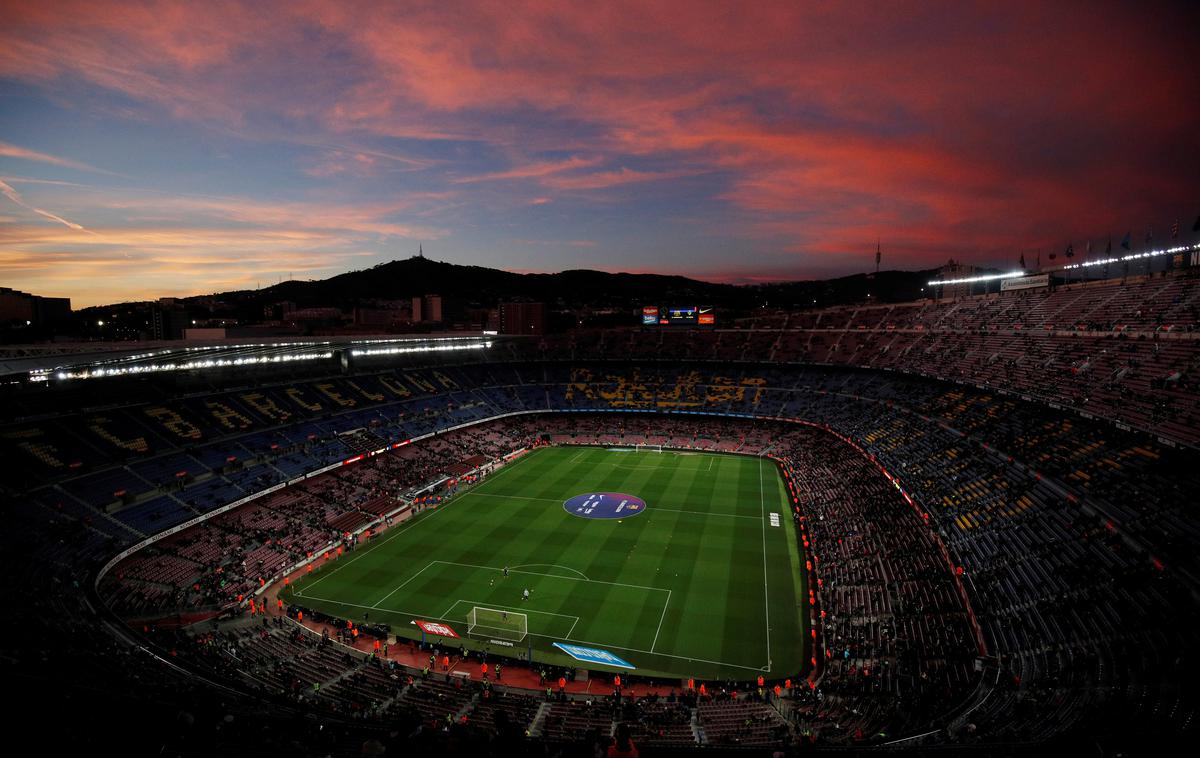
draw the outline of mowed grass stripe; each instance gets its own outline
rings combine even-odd
[[[326,592],[324,585],[327,580],[333,580],[334,587],[340,583],[363,588],[371,587],[372,582],[362,580],[362,575],[375,575],[383,580],[377,586],[389,585],[391,589],[401,581],[390,582],[386,580],[395,578],[395,566],[388,561],[397,539],[420,539],[420,535],[414,538],[404,538],[411,530],[428,527],[434,518],[451,512],[449,506],[426,512],[406,523],[392,528],[378,541],[374,541],[316,575],[306,578],[299,583],[302,587],[311,588],[315,596]],[[506,467],[489,480],[493,485],[503,477],[512,474],[519,469]],[[385,571],[376,570],[376,561],[385,564]],[[376,558],[368,557],[379,552]]]
[[[671,567],[685,582],[683,595],[692,602],[676,611],[672,618],[676,623],[670,649],[684,651],[690,656],[723,661],[756,668],[763,664],[761,651],[755,652],[752,646],[747,646],[731,659],[724,656],[721,642],[731,586],[731,576],[727,564],[729,541],[728,522],[687,520],[681,523],[672,536]]]
[[[677,625],[671,640],[671,649],[705,651],[704,657],[754,666],[761,665],[754,656],[746,656],[744,649],[736,660],[724,657],[721,642],[726,614],[731,575],[726,566],[731,537],[728,531],[737,519],[701,519],[689,518],[678,521],[672,532],[671,568],[676,572],[683,568],[686,581],[685,596],[689,598],[706,598],[707,602],[698,608],[681,609],[671,617]],[[722,486],[713,486],[714,481],[721,482],[744,463],[738,458],[722,459],[714,467],[716,471],[690,477],[687,487],[680,490],[689,508],[713,512],[734,511],[726,506],[732,488],[726,483]]]
[[[480,549],[481,544],[494,544],[500,539],[507,541],[513,537],[512,524],[520,518],[519,510],[535,507],[531,504],[512,501],[503,508],[481,506],[478,502],[461,504],[433,531],[439,538],[452,534],[455,552],[444,551],[439,540],[430,540],[405,553],[403,560],[415,564],[427,565],[438,559],[483,565],[491,564],[480,559],[488,557],[486,551]],[[444,609],[436,605],[436,601],[445,597],[445,588],[454,584],[445,580],[445,570],[431,569],[423,572],[388,599],[386,606],[395,609],[419,610],[431,616],[439,615]],[[469,528],[463,528],[464,515],[471,520]]]
[[[525,551],[513,557],[523,564],[553,564],[557,566],[569,566],[590,579],[597,579],[584,568],[583,560],[595,547],[583,526],[584,522],[564,510],[561,501],[547,497],[537,502],[543,516],[534,521],[538,528],[536,532],[516,544],[525,546]],[[590,639],[590,635],[604,631],[594,628],[597,620],[594,614],[586,612],[586,605],[569,596],[554,598],[542,597],[535,586],[532,601],[532,605],[561,613],[569,613],[580,616],[580,622],[572,634],[574,639]],[[575,477],[576,465],[569,456],[564,455],[566,449],[550,449],[545,457],[554,464],[540,478],[542,485],[537,491],[565,492],[569,490],[571,480]],[[550,572],[559,570],[544,566],[537,570]],[[540,539],[529,539],[536,536]]]
[[[615,522],[586,521],[566,512],[561,506],[556,509],[556,518],[579,521],[574,527],[576,539],[568,541],[558,538],[557,529],[536,553],[537,560],[582,567],[581,572],[592,579],[607,580],[620,565],[620,556],[635,538],[637,529],[624,529],[623,535]],[[636,590],[620,587],[611,587],[603,598],[590,609],[591,613],[583,618],[573,636],[582,639],[596,639],[596,635],[606,633],[611,637],[616,630],[624,631],[613,641],[629,647],[639,647],[645,640],[637,625],[621,624],[639,609],[651,604],[659,607],[656,597],[666,593]],[[557,475],[547,484],[568,497],[580,488],[571,482],[579,482],[593,466],[594,451],[582,451],[582,455],[565,456],[565,465],[556,466]],[[623,476],[611,487],[583,487],[580,491],[607,489],[629,492],[629,477]],[[601,529],[608,531],[605,541],[597,542],[595,531]],[[557,606],[561,609],[578,603],[563,597]],[[557,457],[569,451],[562,450]]]
[[[614,490],[636,495],[648,502],[648,513],[624,520],[615,527],[604,548],[619,570],[619,576],[664,588],[670,592],[644,595],[639,606],[633,609],[626,621],[629,627],[637,631],[637,638],[644,641],[641,649],[656,649],[659,625],[674,593],[674,585],[658,571],[662,561],[662,546],[660,542],[665,532],[660,522],[650,523],[678,471],[672,471],[669,459],[660,456],[638,456],[646,459],[644,464],[619,468],[613,472],[616,478]],[[604,460],[593,452],[588,462],[593,465]]]
[[[581,559],[586,561],[584,571],[589,577],[628,583],[647,584],[646,577],[637,577],[638,581],[630,577],[627,564],[631,560],[639,535],[647,526],[641,515],[625,520],[577,520],[589,527],[587,531],[595,540],[594,547]],[[617,619],[625,640],[644,637],[635,619],[640,613],[640,606],[635,612],[624,592],[613,592],[595,609],[596,617]],[[610,472],[606,480],[592,480],[593,486],[581,491],[597,490],[638,494],[646,488],[635,470],[629,468]],[[626,645],[649,650],[651,637],[646,636],[644,645]],[[599,639],[593,635],[590,640]],[[586,458],[594,458],[594,453]]]
[[[453,605],[459,600],[476,600],[500,606],[580,618],[570,638],[612,648],[649,674],[745,678],[766,664],[763,588],[763,538],[761,514],[765,507],[789,517],[785,492],[772,464],[745,457],[613,452],[594,448],[548,448],[532,452],[437,511],[424,514],[400,531],[328,567],[338,573],[312,575],[320,584],[312,594],[332,601],[300,600],[322,610],[360,618],[352,604],[370,604],[412,578],[383,604],[396,632],[406,633],[412,613],[430,617],[454,611],[449,621],[465,631],[467,604]],[[772,642],[784,635],[795,641],[774,653],[776,673],[798,673],[803,663],[803,620],[794,569],[799,564],[791,524],[766,528],[772,617]],[[592,491],[625,492],[647,500],[649,513],[617,521],[582,519],[563,510],[561,502],[574,495]],[[504,565],[564,577],[581,572],[594,582],[575,582],[520,573],[503,580],[498,568]],[[540,624],[559,636],[571,620],[550,622],[530,612],[530,632]],[[563,662],[549,648],[550,639],[532,638],[537,657]],[[759,498],[759,468],[774,485]],[[535,593],[527,605],[518,599],[526,582]],[[650,586],[654,591],[603,584],[599,581]],[[474,570],[453,563],[496,567]]]
[[[768,540],[768,569],[771,574],[770,599],[772,614],[772,653],[776,661],[805,660],[805,653],[810,641],[808,620],[807,589],[804,583],[803,558],[791,524],[791,503],[783,480],[775,471],[775,465],[770,465],[771,473],[767,503],[769,512],[772,501],[778,506],[782,525],[777,531],[786,531],[790,537],[783,541],[782,549],[777,541]],[[778,633],[795,628],[798,634]]]
[[[617,481],[610,480],[591,487],[584,487],[585,490],[596,489],[628,491],[639,485],[636,480],[645,480],[650,477],[667,462],[681,459],[674,456],[653,454],[645,457],[650,461],[651,465],[628,466],[618,467],[617,474]],[[718,648],[711,647],[713,643],[712,635],[703,638],[706,649],[696,654],[702,657],[707,657],[716,653]],[[688,469],[697,467],[678,466],[684,478],[693,478],[696,474]],[[600,553],[599,557],[603,558],[606,553],[613,553],[613,547],[611,543],[604,546]],[[643,495],[652,502],[656,491],[650,490]],[[648,619],[653,612],[643,612],[642,617]],[[662,608],[656,605],[658,611],[661,619]],[[716,588],[710,585],[709,592]],[[666,495],[665,488],[662,494]],[[623,551],[626,546],[620,547]],[[719,572],[718,579],[722,576]],[[663,478],[657,480],[663,482]],[[638,494],[644,494],[639,490]]]
[[[695,588],[699,596],[710,600],[701,606],[690,604],[680,616],[675,639],[686,641],[691,656],[757,667],[766,665],[765,649],[755,657],[743,661],[755,646],[742,640],[736,651],[738,660],[724,656],[721,630],[729,617],[725,599],[729,593],[732,573],[719,557],[730,555],[731,537],[721,526],[694,519],[681,528],[696,532],[708,543],[699,551],[718,558],[711,564],[715,571],[699,571],[695,561],[667,563],[670,577],[663,580],[668,587],[673,586],[676,574],[689,578],[700,577],[700,585]],[[748,485],[735,482],[719,486],[722,474],[755,469],[755,460],[740,458],[721,459],[727,466],[714,472],[692,465],[690,456],[651,453],[643,455],[653,463],[620,469],[620,486],[611,488],[643,495],[643,489],[634,490],[631,479],[646,479],[647,475],[662,472],[644,486],[651,516],[660,524],[665,515],[655,509],[668,503],[681,507],[689,513],[715,512],[732,514],[735,510],[747,510]],[[762,585],[760,580],[749,587],[743,587],[737,594],[744,596],[755,591],[761,599]],[[756,570],[761,571],[761,535],[757,535],[758,562]],[[652,618],[652,611],[644,609],[639,621]],[[753,508],[759,508],[756,481]],[[673,472],[662,470],[672,462],[676,463]],[[719,507],[714,499],[720,497],[727,503]],[[677,519],[672,529],[681,529]],[[730,493],[743,492],[741,499]],[[660,561],[654,561],[654,568],[659,568]],[[751,524],[758,527],[757,516]]]
[[[654,568],[657,581],[676,589],[664,620],[656,650],[692,650],[691,646],[682,644],[689,633],[685,618],[692,624],[696,623],[698,615],[724,613],[714,602],[697,609],[688,599],[703,596],[692,593],[693,587],[707,593],[709,598],[723,597],[723,589],[716,584],[724,574],[701,560],[701,537],[706,525],[703,521],[683,514],[664,511],[654,515],[656,523],[664,527],[655,531],[654,549],[658,556]],[[710,627],[714,625],[714,617],[700,624]],[[687,491],[695,497],[695,484]],[[696,650],[709,650],[707,645]]]
[[[663,622],[666,629],[660,634],[656,650],[687,650],[691,655],[714,660],[727,660],[717,655],[719,649],[709,635],[695,633],[699,630],[715,629],[719,617],[724,613],[723,604],[715,599],[725,597],[724,573],[704,564],[700,542],[709,520],[686,513],[651,510],[652,515],[658,524],[666,526],[657,533],[665,537],[655,568],[663,581],[680,590],[670,598],[676,603],[669,608]],[[708,512],[715,483],[708,474],[680,465],[669,479],[667,491],[679,498],[679,509],[700,512]],[[712,599],[704,608],[681,604],[685,599],[706,596]],[[693,595],[693,588],[707,594]]]
[[[447,588],[461,588],[450,593],[450,599],[465,598],[482,601],[491,599],[494,593],[491,588],[484,592],[494,572],[484,569],[472,569],[465,574],[449,564],[435,564],[392,597],[388,607],[398,608],[421,609],[428,615],[438,617],[449,611]],[[457,552],[451,554],[438,550],[426,551],[423,556],[431,561],[441,560],[476,565],[491,565],[480,545],[493,543],[509,529],[514,517],[495,508],[483,509],[475,502],[471,507],[481,515],[469,529],[455,533],[454,539]]]
[[[763,556],[760,520],[737,520],[724,533],[729,557],[728,561],[729,585],[735,590],[725,593],[726,603],[720,631],[715,635],[720,642],[720,660],[729,660],[748,648],[757,651],[756,663],[760,666],[767,666],[767,657],[763,599]],[[737,483],[735,506],[742,512],[748,511],[750,504],[760,510],[756,459],[739,459],[739,466],[729,478]]]
[[[606,574],[614,561],[612,545],[596,543],[594,534],[584,526],[597,527],[598,523],[585,521],[566,512],[558,499],[539,498],[536,509],[545,511],[541,519],[527,519],[518,516],[517,524],[530,523],[538,525],[542,540],[534,541],[529,534],[516,543],[527,547],[523,553],[509,555],[508,565],[533,564],[551,564],[576,567],[582,562],[598,556],[603,563],[599,571],[588,572],[594,565],[586,562],[581,572],[592,579],[608,579],[595,574]],[[523,577],[519,591],[527,585],[533,590],[531,599],[527,604],[530,609],[545,609],[580,616],[580,622],[572,636],[590,640],[596,633],[612,635],[614,630],[622,628],[613,620],[627,618],[638,598],[655,594],[629,588],[607,587],[601,600],[586,603],[594,609],[592,613],[579,613],[580,597],[557,595],[557,603],[542,590],[547,583],[533,577]],[[546,456],[553,464],[539,480],[543,485],[538,491],[566,491],[571,482],[580,479],[580,463],[575,456],[564,456],[565,450],[551,450],[552,456]],[[612,643],[635,647],[639,640],[636,628],[629,628]],[[563,539],[574,531],[575,539]],[[547,567],[540,570],[554,571]]]

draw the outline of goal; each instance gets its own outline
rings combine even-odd
[[[640,443],[635,445],[635,451],[640,452],[655,452],[662,453],[663,451],[662,445],[656,444],[642,444]]]
[[[528,635],[527,615],[519,612],[473,606],[467,618],[469,636],[490,636],[512,641],[521,641]]]

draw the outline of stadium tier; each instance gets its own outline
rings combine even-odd
[[[38,629],[10,662],[11,676],[103,679],[114,696],[92,719],[137,713],[144,721],[236,711],[239,726],[173,749],[183,754],[221,753],[248,736],[239,721],[304,732],[324,723],[330,751],[426,726],[415,743],[433,750],[450,738],[529,753],[631,723],[642,749],[812,746],[987,750],[994,745],[1124,744],[1125,734],[1182,740],[1196,729],[1198,472],[1190,466],[1200,440],[1197,387],[1200,281],[1177,276],[941,301],[757,315],[728,330],[615,330],[493,341],[487,349],[374,356],[353,363],[8,382],[0,437],[7,466],[4,582],[9,608]],[[615,657],[586,664],[553,642],[597,648]],[[452,627],[461,639],[413,625],[414,619]]]

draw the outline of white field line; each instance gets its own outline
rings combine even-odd
[[[578,578],[538,572],[524,571],[510,567],[509,572],[515,574],[522,574],[535,575],[553,578],[631,588],[655,591],[665,591],[669,594],[665,600],[651,648],[648,652],[653,653],[655,648],[672,594],[672,590],[639,585],[588,579],[586,577]],[[461,563],[449,561],[435,560],[404,583],[406,584],[433,564],[437,563],[465,567],[502,571],[502,568]],[[497,608],[511,610],[529,615],[534,613],[574,618],[577,624],[579,617],[573,615],[531,610],[522,610],[516,607],[494,604]],[[438,618],[444,620],[449,619],[454,608],[466,601],[476,605],[487,605],[479,601],[458,600]],[[561,568],[568,568],[554,564],[529,564],[533,565],[549,565]],[[389,597],[405,585],[402,585],[389,593]],[[575,626],[574,623],[567,635],[568,639]]]
[[[712,517],[744,518],[757,520],[761,517],[741,514],[715,513],[667,508],[659,506],[648,506],[643,513],[652,514],[657,511],[663,511],[697,516]],[[526,496],[470,492],[462,497],[473,495],[485,497],[526,501],[553,502],[558,503],[566,502],[557,499]],[[531,565],[544,565],[542,564],[527,564]]]
[[[669,592],[671,590],[654,587],[581,578],[514,569],[509,567],[510,573],[528,574],[572,581],[580,581],[592,583],[654,591]],[[502,567],[498,567],[438,560],[433,562],[462,567],[502,571]]]
[[[428,564],[421,569],[391,591],[372,606],[373,608],[377,608],[386,600],[421,574],[430,567],[434,565],[435,561]]]
[[[383,539],[361,551],[355,551],[356,555],[348,560],[342,562],[303,588],[305,591],[310,590],[331,576],[389,541],[395,536],[404,533],[418,525],[427,522],[440,513],[462,499],[472,494],[484,494],[471,490],[459,498],[455,498],[444,505],[440,506],[432,513],[423,518],[415,518],[409,523],[398,529],[389,529]],[[528,460],[532,456],[527,456],[515,462],[506,465],[500,472],[489,478],[478,487],[483,487],[492,482],[497,478],[516,467],[515,464]],[[297,596],[304,596],[298,591]]]
[[[472,491],[464,494],[462,497],[472,496],[519,500],[526,501],[537,501],[561,503],[565,501],[553,498],[545,498],[529,496],[524,496],[500,494],[486,493]]]
[[[764,612],[766,628],[767,656],[768,660],[766,670],[770,672],[772,664],[770,649],[769,595],[768,593],[767,566],[766,530],[765,499],[763,488],[762,471],[762,461],[760,458],[759,462],[760,496],[760,507],[762,514],[762,536],[764,583]]]
[[[668,597],[664,603],[663,609],[660,616],[660,620],[651,648],[652,653],[656,646],[659,635],[661,631],[661,627],[664,619],[667,608],[670,602],[671,595],[671,591],[668,589]]]
[[[687,457],[708,458],[708,463],[706,467],[703,460],[698,461],[696,466],[684,466],[682,461],[664,457],[660,460],[642,459],[632,462],[603,460],[599,463],[617,468],[633,470],[649,470],[661,468],[669,462],[674,464],[675,470],[701,472],[711,472],[713,463],[717,460],[730,454],[725,453],[705,451],[698,451],[664,450],[663,453],[671,453],[677,458]]]
[[[576,573],[583,579],[587,581],[591,581],[581,572],[570,567],[558,564],[547,564],[534,563],[530,564],[521,564],[516,566],[510,567],[510,570],[538,566],[543,566],[559,568]]]
[[[704,663],[751,671],[767,671],[766,667],[755,667],[687,656],[655,652],[651,650],[624,647],[605,642],[572,639],[571,642],[627,652],[644,653],[666,658]],[[434,617],[426,614],[402,610],[384,608],[379,610],[385,613],[401,616],[456,623],[458,620],[445,617]],[[307,599],[320,601],[348,607],[373,609],[368,606],[326,598],[308,596]],[[528,636],[537,637],[545,639],[561,639],[556,635],[547,635],[530,632]]]
[[[557,613],[545,611],[533,610],[525,606],[520,607],[497,604],[487,604],[477,600],[463,599],[459,599],[453,604],[441,618],[445,619],[450,617],[451,611],[461,604],[468,603],[480,608],[491,610],[509,610],[522,615],[544,615],[575,619],[577,623],[579,617],[574,615]]]
[[[517,570],[510,567],[510,572],[543,576],[574,581],[580,581],[654,591],[667,592],[668,596],[660,619],[660,623],[651,650],[619,646],[606,642],[570,639],[576,643],[590,645],[626,652],[642,653],[670,659],[701,663],[749,671],[769,672],[771,668],[770,649],[769,608],[765,608],[765,617],[767,624],[768,665],[761,667],[754,667],[707,659],[658,652],[654,650],[672,591],[668,589],[582,578],[578,579],[559,575]],[[691,511],[673,511],[692,515],[707,516],[722,516],[757,519],[762,521],[764,558],[764,598],[768,600],[767,575],[766,571],[767,559],[765,536],[765,497],[762,478],[762,463],[760,459],[759,464],[760,492],[760,516],[756,517],[736,514],[722,514]],[[425,614],[386,608],[381,608],[308,595],[301,595],[308,599],[350,607],[378,610],[390,614],[411,616],[417,618],[427,618],[431,620],[453,622],[457,621],[444,615],[440,617],[431,617]],[[490,478],[478,487],[456,498],[446,505],[439,507],[438,511],[443,510],[453,503],[470,496],[494,497],[523,500],[541,500],[551,502],[561,502],[557,499],[545,498],[535,498],[506,495],[497,495],[479,491],[515,465],[509,464],[504,470]],[[319,579],[321,581],[347,565],[390,539],[390,533],[384,540],[337,567]],[[422,572],[434,563],[447,563],[464,567],[488,569],[502,571],[502,568],[436,560],[422,568]],[[547,635],[530,632],[528,636],[546,639],[562,639],[556,635]],[[421,519],[399,530],[394,530],[397,534],[408,530],[421,521],[428,521],[436,512],[425,519]],[[576,620],[565,639],[569,639],[580,617],[573,616]],[[715,457],[725,455],[722,453],[699,453]],[[569,568],[552,564],[525,564],[529,565],[549,565],[560,568]],[[539,611],[519,611],[526,613],[550,613]],[[567,614],[552,614],[552,615],[573,617]],[[314,582],[308,590],[318,583]],[[653,468],[658,468],[660,464],[656,464]],[[665,511],[673,509],[660,508]]]
[[[468,603],[476,607],[482,608],[486,610],[509,610],[522,615],[545,615],[565,618],[580,619],[575,615],[536,610],[532,610],[525,606],[508,606],[500,604],[486,604],[482,601],[467,599],[459,599],[449,608],[451,610],[461,604]]]
[[[649,514],[655,511],[663,511],[693,515],[717,517],[740,518],[755,520],[761,520],[761,517],[741,514],[715,513],[674,509],[656,506],[652,508],[647,507],[646,512]]]

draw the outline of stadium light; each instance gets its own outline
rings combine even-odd
[[[412,353],[490,348],[492,344],[490,341],[465,344],[430,345],[418,346],[401,346],[381,348],[354,349],[350,351],[352,356],[392,355]]]
[[[287,354],[268,356],[251,356],[232,359],[219,358],[126,366],[84,368],[76,370],[56,371],[55,378],[60,380],[97,378],[187,370],[221,368],[232,366],[271,364],[332,358],[334,354],[330,351],[321,353]],[[45,370],[30,371],[29,381],[45,381],[49,373]]]
[[[1092,267],[1127,262],[1165,255],[1171,255],[1200,250],[1200,243],[1190,245],[1178,246],[1170,248],[1147,251],[1140,253],[1132,253],[1128,255],[1064,265],[1050,270],[1044,273],[1051,273],[1057,271],[1077,270]],[[957,284],[964,284],[1001,279],[1024,277],[1026,274],[1025,270],[1007,273],[991,274],[954,279],[928,281],[927,286],[937,286]]]
[[[296,342],[192,346],[177,350],[167,349],[142,353],[84,366],[45,368],[31,370],[28,375],[29,382],[47,382],[51,376],[59,380],[112,377],[178,371],[216,369],[331,359],[334,355],[332,343],[328,341],[314,342]],[[350,355],[387,355],[456,350],[486,349],[492,346],[492,341],[471,337],[455,337],[438,340],[437,344],[418,338],[365,340],[364,344],[389,346],[351,348]],[[243,355],[235,357],[207,356],[217,350],[244,350],[252,348],[277,348],[292,347],[294,352],[266,355]],[[145,363],[137,362],[181,354],[188,359]],[[300,351],[309,347],[314,352]]]
[[[1025,275],[1024,271],[984,275],[947,280],[934,280],[927,283],[927,286],[938,286],[954,284],[962,284],[1008,278],[1021,277]]]

